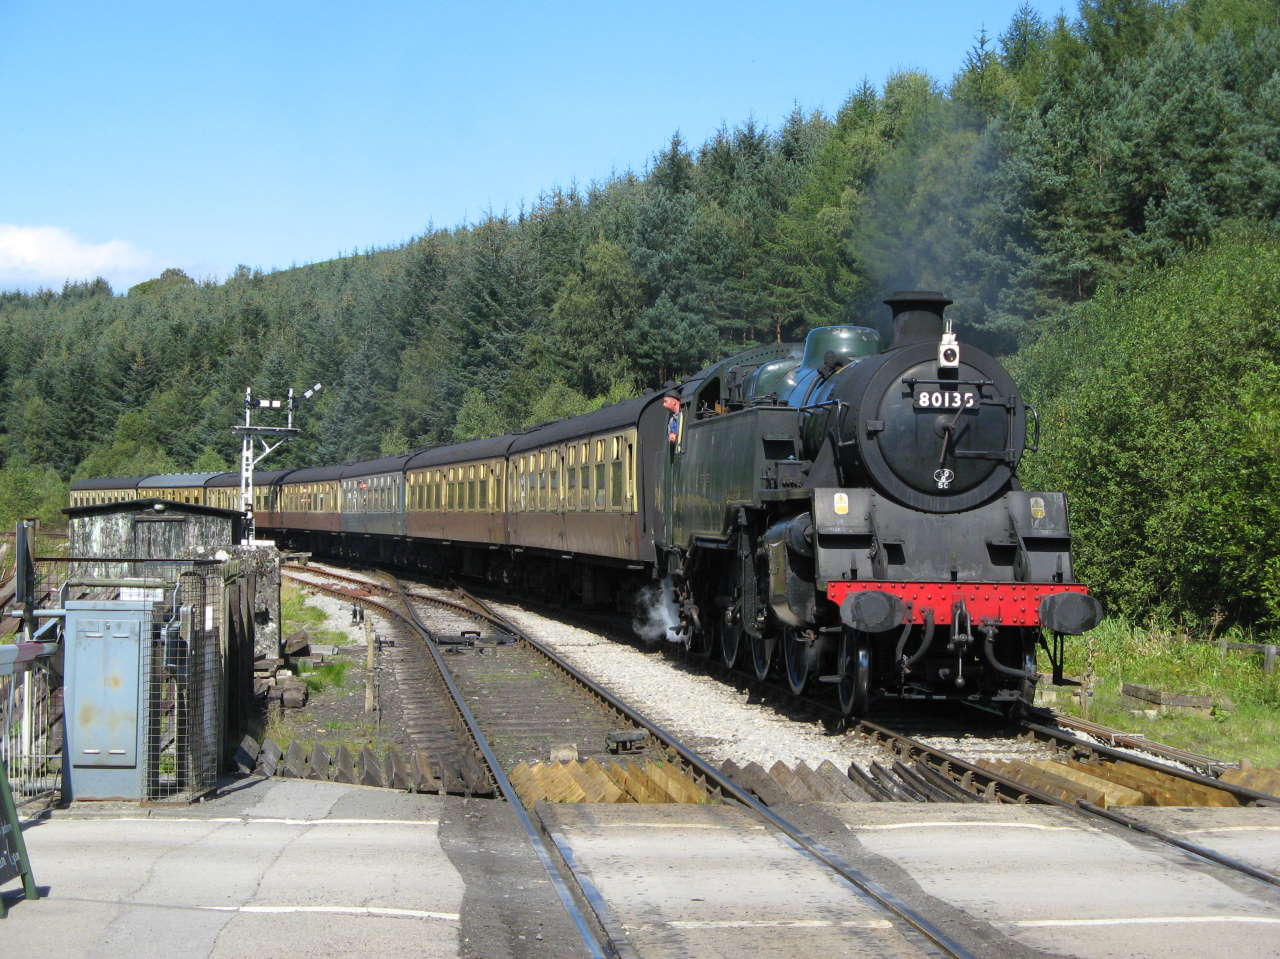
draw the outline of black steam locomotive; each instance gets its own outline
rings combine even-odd
[[[257,474],[254,514],[263,535],[321,555],[409,565],[505,584],[563,602],[628,607],[658,584],[674,608],[668,635],[700,654],[747,664],[762,678],[778,669],[794,691],[830,683],[845,713],[864,713],[877,698],[966,699],[1014,706],[1031,698],[1037,676],[1035,648],[1051,634],[1050,661],[1061,667],[1061,638],[1096,626],[1102,608],[1074,578],[1064,494],[1022,491],[1015,475],[1027,442],[1028,408],[999,362],[955,337],[942,313],[949,301],[935,293],[900,293],[886,301],[893,311],[893,339],[882,351],[878,332],[861,326],[812,329],[804,344],[769,345],[720,361],[666,394],[656,392],[600,410],[517,433],[358,463]],[[239,509],[239,473],[97,479],[72,484],[71,510],[113,509],[120,501],[171,501]],[[663,407],[674,395],[680,406],[674,417]]]
[[[667,526],[659,547],[662,568],[676,578],[689,643],[733,663],[745,645],[756,674],[766,676],[779,660],[791,689],[799,691],[815,678],[834,684],[843,711],[862,714],[874,698],[960,698],[1011,703],[1031,700],[1037,675],[1036,648],[1046,628],[1058,638],[1051,656],[1061,669],[1060,637],[1096,626],[1102,608],[1074,578],[1065,495],[1021,490],[1015,473],[1027,444],[1027,407],[1005,369],[985,352],[960,343],[943,316],[948,300],[936,293],[899,293],[885,302],[893,309],[893,338],[883,351],[876,331],[857,327],[815,328],[800,347],[772,346],[726,360],[683,387],[684,406],[690,412],[669,462]]]

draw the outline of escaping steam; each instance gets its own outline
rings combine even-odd
[[[649,642],[656,642],[663,639],[674,642],[684,642],[683,636],[678,632],[680,621],[679,609],[675,596],[672,580],[668,576],[657,586],[644,587],[637,595],[636,610],[632,623],[633,629],[637,635]]]

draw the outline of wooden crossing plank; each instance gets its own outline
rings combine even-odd
[[[1031,765],[1053,774],[1101,792],[1105,801],[1104,808],[1117,805],[1146,805],[1146,797],[1139,791],[1099,776],[1076,766],[1070,766],[1051,760],[1032,760]]]
[[[813,798],[806,784],[782,761],[778,759],[768,771],[769,775],[775,780],[792,801],[799,802],[809,801]]]
[[[416,749],[411,757],[416,770],[420,791],[440,794],[444,794],[444,787],[438,772],[433,766],[430,756],[426,751]]]
[[[352,784],[357,782],[355,758],[345,745],[340,745],[335,752],[333,767],[333,777],[334,781]]]
[[[616,785],[597,761],[593,759],[588,759],[582,763],[582,767],[590,772],[596,779],[602,792],[602,797],[601,801],[611,803],[626,802],[626,793]]]
[[[751,762],[740,769],[740,774],[736,781],[750,790],[763,802],[768,806],[776,806],[791,801],[788,794],[757,762]]]
[[[823,760],[814,772],[835,789],[843,795],[843,801],[862,802],[869,801],[870,797],[862,790],[857,787],[852,781],[828,760]]]
[[[311,749],[308,759],[310,767],[308,779],[326,781],[330,778],[330,758],[326,749],[321,744],[314,744]]]

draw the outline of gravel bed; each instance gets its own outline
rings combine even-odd
[[[757,762],[767,768],[778,760],[791,765],[801,761],[813,766],[827,759],[842,770],[850,763],[885,762],[887,753],[855,734],[829,733],[819,721],[801,721],[770,705],[751,702],[748,691],[741,691],[713,677],[693,672],[665,658],[656,646],[650,651],[610,639],[600,633],[557,621],[514,604],[494,604],[496,610],[661,726],[713,761]],[[1041,745],[1007,738],[968,735],[916,737],[966,759],[1047,757],[1050,752]]]
[[[812,767],[827,759],[842,770],[852,763],[886,762],[888,753],[854,733],[830,733],[819,720],[801,719],[772,704],[751,701],[751,693],[665,657],[659,643],[648,648],[610,639],[606,634],[559,621],[516,604],[492,602],[494,608],[592,678],[713,761],[757,762],[767,768],[779,760],[790,765],[803,761]],[[924,743],[967,760],[1051,758],[1053,750],[1045,744],[990,734],[931,735],[911,729],[908,734]],[[312,594],[311,602],[331,612],[331,629],[349,628],[349,603]],[[312,564],[313,576],[323,580],[324,569]],[[364,573],[341,571],[364,578]]]
[[[343,730],[354,730],[351,735],[368,737],[378,754],[388,745],[411,749],[415,744],[404,728],[404,700],[389,659],[398,653],[394,649],[378,652],[376,663],[379,678],[376,715],[363,713],[365,668],[367,652],[364,625],[368,624],[372,633],[399,642],[409,639],[398,623],[367,610],[364,623],[352,623],[350,601],[327,595],[308,587],[307,581],[291,577],[287,580],[305,591],[307,605],[323,611],[326,617],[320,628],[334,631],[344,638],[337,655],[351,661],[349,689],[342,691],[328,690],[315,697],[292,718],[300,734],[313,727],[337,723]],[[312,581],[349,589],[351,584],[326,577],[323,569],[315,568],[314,564],[307,577]],[[334,709],[334,702],[342,696],[343,691],[350,702],[345,709]],[[315,734],[308,737],[317,740],[334,739],[333,735]]]

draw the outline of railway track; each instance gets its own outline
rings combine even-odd
[[[299,582],[412,625],[420,637],[500,794],[514,807],[592,956],[631,955],[605,904],[593,896],[590,878],[574,871],[603,933],[597,932],[560,878],[550,851],[508,769],[517,772],[529,768],[525,757],[558,729],[555,716],[541,714],[496,749],[487,730],[512,733],[509,689],[501,689],[494,704],[476,693],[479,669],[493,670],[493,675],[510,675],[535,664],[577,688],[580,700],[594,699],[593,708],[607,710],[614,725],[623,720],[646,736],[646,756],[660,755],[705,789],[707,801],[732,800],[746,808],[783,836],[797,853],[835,874],[863,904],[883,915],[871,928],[885,931],[876,951],[886,954],[970,957],[972,953],[879,884],[837,856],[702,757],[476,599],[457,592],[451,597],[324,570],[317,576],[307,567],[286,567],[286,573]],[[456,668],[465,655],[453,656],[443,650],[464,644],[440,643],[455,629],[471,651],[492,650],[472,657],[480,666]],[[473,626],[476,621],[490,626],[489,640]],[[495,670],[493,656],[495,652],[509,661]],[[398,613],[392,601],[397,592],[404,611]],[[337,579],[343,586],[324,582]]]
[[[714,666],[711,671],[776,702],[798,701],[810,714],[882,748],[889,757],[884,763],[852,764],[844,771],[810,769],[801,764],[794,768],[728,764],[724,772],[743,781],[760,797],[775,804],[808,799],[849,800],[1047,802],[1109,811],[1120,805],[1237,806],[1280,804],[1277,796],[1216,778],[1229,765],[1092,724],[1070,723],[1040,709],[1005,733],[1008,723],[991,718],[995,757],[1003,752],[1020,758],[967,759],[903,731],[908,722],[882,723],[842,717],[833,707],[814,697],[797,697],[780,683],[759,680],[748,671]],[[429,589],[426,595],[495,617],[493,609],[468,594]],[[963,719],[970,725],[985,714],[975,709]],[[369,582],[355,577],[346,578],[355,585]],[[1028,754],[1028,742],[1042,747]],[[1117,746],[1098,741],[1109,737]],[[1139,747],[1150,756],[1134,754]]]
[[[459,590],[402,586],[326,571],[341,583],[344,598],[361,595],[393,612],[398,592],[402,619],[413,622],[435,663],[502,797],[519,807],[529,826],[531,839],[545,844],[540,856],[550,865],[555,857],[545,843],[548,837],[590,902],[595,921],[580,924],[596,931],[590,948],[620,953],[606,903],[592,900],[590,877],[574,871],[571,854],[549,824],[539,831],[528,811],[544,795],[537,788],[540,768],[577,778],[559,798],[601,802],[581,769],[602,770],[619,761],[610,747],[610,733],[619,733],[647,761],[668,764],[705,791],[696,801],[737,803],[853,887],[858,895],[893,917],[892,922],[946,955],[965,955],[965,949],[875,881],[814,840],[785,816],[787,804],[806,798],[1045,804],[1085,818],[1101,829],[1137,834],[1273,887],[1280,886],[1280,877],[1118,811],[1120,790],[1098,785],[1128,779],[1135,794],[1145,787],[1152,804],[1263,805],[1279,803],[1278,798],[1077,736],[1075,731],[1032,721],[1020,725],[1018,735],[1036,739],[1053,758],[1035,763],[963,759],[889,727],[867,721],[853,720],[846,731],[878,744],[892,758],[865,770],[853,763],[842,783],[808,768],[763,770],[731,763],[716,767],[573,667],[479,599]],[[543,763],[551,743],[570,728],[590,730],[575,737],[582,763]],[[527,700],[535,680],[550,705],[545,710],[530,710]],[[583,710],[605,716],[583,727]],[[1073,780],[1053,771],[1054,766],[1082,774]],[[629,784],[625,776],[611,780],[624,793]],[[573,691],[551,692],[552,678]],[[645,801],[642,788],[623,799]],[[1095,728],[1087,731],[1094,739],[1109,731]],[[674,791],[656,801],[677,799]]]

